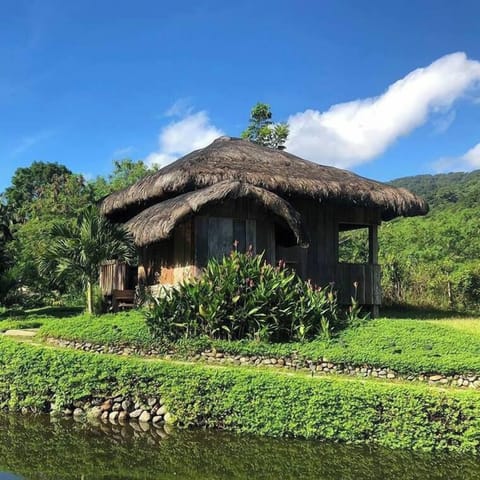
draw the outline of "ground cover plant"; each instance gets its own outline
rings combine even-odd
[[[175,350],[180,359],[201,351],[214,348],[221,352],[243,355],[290,356],[294,353],[298,356],[313,360],[325,358],[333,362],[388,367],[405,374],[433,372],[447,374],[472,372],[480,374],[480,319],[466,318],[443,320],[381,319],[372,320],[357,327],[344,330],[328,341],[320,340],[305,342],[270,343],[258,341],[235,341],[215,340],[204,337],[166,342],[160,342],[151,335],[141,312],[135,311],[96,317],[80,316],[60,321],[46,320],[40,330],[40,336],[61,338],[108,345],[129,345],[146,349],[154,348],[160,351]]]
[[[168,409],[177,419],[178,425],[186,427],[198,426],[273,436],[293,436],[331,440],[352,443],[377,443],[384,446],[428,450],[450,450],[478,452],[480,444],[480,404],[478,391],[445,390],[429,386],[342,378],[311,378],[307,375],[288,375],[281,373],[231,367],[214,367],[165,361],[150,361],[23,344],[0,338],[0,408],[15,410],[24,407],[40,411],[52,401],[60,407],[75,401],[93,396],[102,398],[120,394],[135,396],[161,395]]]

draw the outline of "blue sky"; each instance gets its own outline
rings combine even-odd
[[[318,162],[349,168],[365,176],[385,180],[407,175],[480,168],[480,35],[478,31],[480,4],[475,1],[339,1],[181,1],[111,1],[3,0],[0,21],[0,192],[7,186],[15,169],[37,160],[61,162],[76,172],[91,176],[109,173],[114,158],[128,157],[165,163],[223,134],[238,136],[246,124],[251,106],[258,101],[270,103],[276,120],[290,122],[292,133],[287,150]]]

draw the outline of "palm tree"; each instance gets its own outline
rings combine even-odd
[[[39,262],[40,273],[44,275],[53,275],[52,281],[59,282],[73,278],[82,282],[87,294],[87,313],[93,313],[93,286],[98,280],[99,265],[104,261],[110,259],[116,259],[131,263],[135,260],[135,250],[132,237],[123,226],[110,223],[106,218],[100,215],[97,209],[92,207],[83,212],[76,222],[65,224],[55,224],[52,230],[52,240]]]

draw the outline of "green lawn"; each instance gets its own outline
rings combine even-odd
[[[187,355],[208,348],[215,348],[224,352],[236,354],[289,356],[294,352],[301,356],[314,360],[324,357],[333,362],[343,362],[359,365],[368,364],[380,367],[388,367],[405,374],[425,372],[435,372],[447,374],[472,372],[480,374],[480,319],[456,318],[436,320],[422,320],[382,318],[370,321],[355,329],[346,330],[330,342],[316,341],[304,343],[270,344],[248,341],[212,341],[206,338],[179,342],[174,346],[180,355]],[[50,319],[42,320],[41,335],[110,345],[127,344],[146,348],[154,346],[159,347],[151,336],[144,322],[141,312],[135,311],[96,317],[80,316],[62,319]],[[172,347],[163,345],[165,349]]]

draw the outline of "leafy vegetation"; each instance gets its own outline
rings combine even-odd
[[[284,145],[289,134],[289,128],[287,123],[278,123],[274,124],[272,121],[272,113],[269,105],[259,102],[252,108],[248,127],[242,132],[242,138],[247,139],[255,143],[272,148],[281,149],[285,149]]]
[[[480,207],[477,202],[480,197],[480,170],[469,173],[456,173],[437,175],[424,175],[402,178],[391,182],[394,186],[406,188],[424,197],[430,203],[431,211],[426,217],[400,218],[382,224],[379,233],[379,241],[380,245],[379,262],[382,266],[382,286],[385,303],[431,306],[441,309],[471,311],[480,311]],[[340,252],[343,258],[352,261],[364,261],[366,249],[362,231],[344,232]]]
[[[87,313],[93,313],[93,287],[97,282],[100,263],[110,259],[118,259],[131,264],[136,257],[133,239],[124,226],[117,224],[113,224],[100,214],[95,207],[90,207],[83,212],[75,222],[67,224],[54,223],[52,229],[46,251],[40,256],[39,270],[44,276],[51,275],[53,282],[60,283],[68,281],[80,281],[86,290],[87,295]]]
[[[54,163],[35,162],[29,167],[17,169],[12,179],[12,183],[0,197],[0,303],[9,306],[16,305],[27,308],[61,303],[70,305],[84,303],[84,288],[80,277],[66,276],[52,288],[52,276],[40,274],[38,258],[47,254],[50,244],[52,229],[72,229],[76,219],[99,199],[114,190],[122,188],[153,171],[142,162],[125,159],[114,162],[114,171],[106,177],[100,177],[88,182],[80,175],[74,174],[64,166]]]
[[[314,360],[325,358],[332,362],[347,363],[361,366],[366,363],[378,367],[392,368],[405,375],[430,372],[446,374],[465,373],[480,373],[480,319],[419,320],[403,319],[384,319],[372,320],[353,329],[344,330],[329,341],[317,340],[308,342],[272,343],[253,341],[231,341],[210,339],[206,337],[194,339],[182,339],[172,342],[159,342],[150,333],[140,311],[114,315],[110,314],[99,317],[88,318],[80,316],[62,320],[45,321],[40,330],[40,336],[68,339],[108,345],[129,345],[146,349],[154,349],[166,351],[175,350],[179,359],[209,349],[240,355],[291,356],[295,353],[299,357]]]
[[[311,378],[307,376],[287,376],[279,373],[237,368],[216,368],[159,361],[146,361],[90,354],[22,344],[2,339],[0,343],[0,408],[18,409],[24,407],[42,410],[47,401],[62,405],[92,396],[101,397],[127,393],[133,396],[161,395],[165,400],[168,409],[183,427],[199,426],[272,436],[292,436],[323,439],[354,443],[375,442],[383,446],[433,450],[452,450],[478,452],[480,445],[480,405],[478,392],[438,389],[426,386],[335,378]]]
[[[340,319],[335,296],[331,290],[317,288],[299,278],[295,273],[288,270],[281,263],[277,268],[265,263],[263,256],[233,251],[230,256],[226,256],[222,260],[210,259],[200,278],[194,281],[183,283],[175,288],[167,290],[158,298],[152,299],[153,304],[146,312],[147,323],[154,337],[163,340],[172,341],[182,338],[193,338],[204,335],[216,339],[238,340],[246,338],[274,342],[294,340],[302,341],[322,336],[329,336],[332,330],[337,330],[346,323]]]

